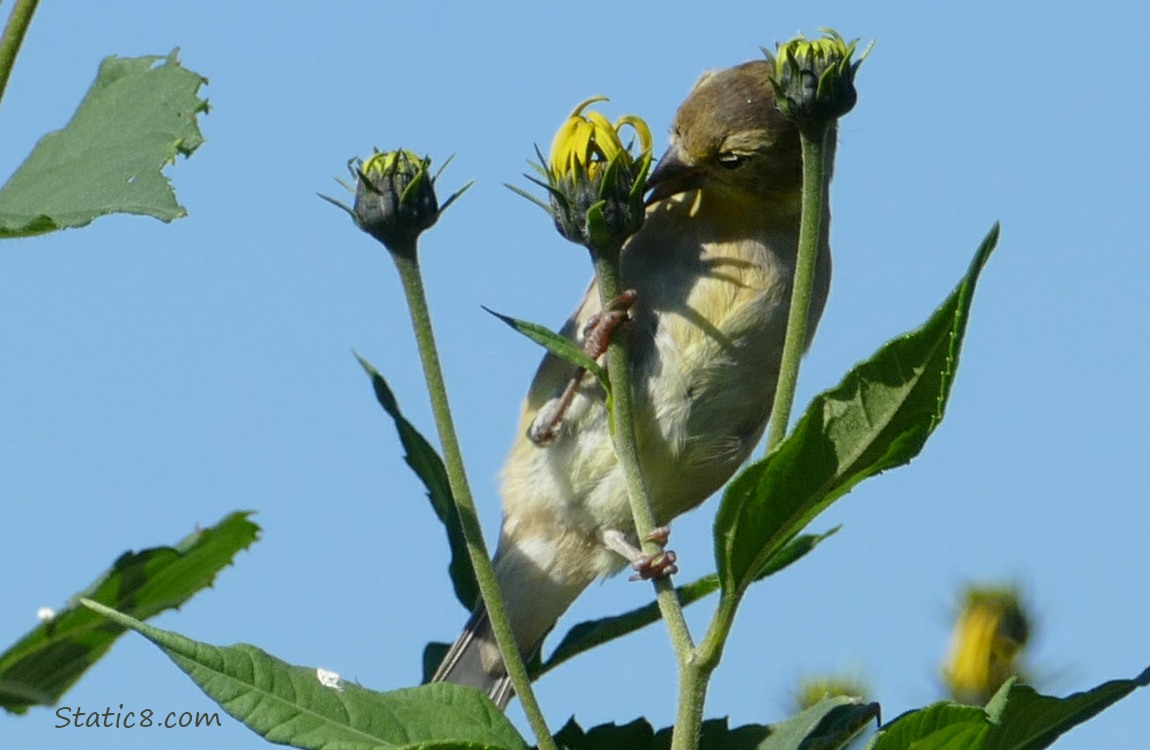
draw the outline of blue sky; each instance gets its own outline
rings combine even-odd
[[[456,156],[440,182],[446,192],[474,177],[476,185],[423,241],[425,274],[461,438],[488,533],[498,528],[498,473],[538,351],[480,310],[481,305],[558,327],[583,292],[591,271],[582,251],[560,239],[540,210],[507,190],[577,101],[605,93],[607,115],[642,114],[663,148],[673,112],[701,71],[756,57],[759,47],[825,26],[878,44],[859,74],[860,104],[842,123],[833,194],[835,273],[828,309],[802,372],[801,405],[887,339],[920,323],[955,284],[991,223],[1002,221],[1002,242],[982,277],[948,417],[916,462],[861,485],[811,527],[844,529],[798,565],[751,591],[710,693],[707,714],[742,723],[781,719],[800,676],[838,670],[861,672],[887,717],[936,699],[955,593],[965,581],[1019,581],[1037,613],[1032,659],[1040,688],[1060,695],[1138,673],[1150,663],[1148,515],[1141,475],[1148,405],[1146,207],[1145,84],[1136,36],[1148,13],[1136,4],[1103,1],[1051,9],[1047,3],[731,3],[692,13],[685,4],[515,3],[200,3],[193,14],[165,2],[43,3],[0,109],[0,174],[10,174],[41,134],[65,124],[105,55],[164,54],[179,46],[184,65],[210,78],[202,150],[167,170],[190,216],[169,226],[138,217],[105,217],[86,229],[5,244],[0,255],[0,565],[0,644],[12,643],[34,624],[37,607],[61,605],[126,550],[171,543],[236,509],[256,509],[264,538],[182,610],[153,622],[209,643],[251,642],[292,663],[324,667],[379,690],[415,684],[424,642],[454,638],[465,618],[445,578],[446,543],[351,350],[361,353],[387,376],[408,416],[431,436],[432,424],[398,282],[386,254],[315,193],[336,193],[347,159],[377,146]],[[672,722],[675,679],[667,637],[660,625],[562,667],[539,683],[540,701],[556,730],[573,713],[584,726],[646,715],[659,727]],[[61,703],[72,707],[207,711],[215,706],[151,644],[129,635]],[[14,747],[153,748],[155,732],[59,729],[50,709],[0,719],[0,735]],[[1138,735],[1150,696],[1142,691],[1063,739],[1057,748],[1117,747]],[[676,522],[672,539],[685,581],[712,571],[710,503]],[[650,590],[617,577],[588,590],[559,627],[645,603]],[[257,747],[263,741],[228,717],[222,729],[165,731],[163,747]],[[689,610],[691,626],[702,631],[711,604]]]

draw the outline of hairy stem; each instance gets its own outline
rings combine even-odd
[[[556,750],[556,746],[531,687],[529,677],[514,637],[510,622],[491,560],[487,550],[466,473],[452,417],[436,345],[414,240],[410,247],[391,252],[403,285],[420,354],[438,432],[443,447],[446,470],[477,581],[508,674],[537,740],[540,750]]]
[[[612,392],[612,413],[614,446],[626,479],[627,493],[638,538],[642,541],[644,553],[653,555],[661,551],[656,543],[647,539],[656,525],[649,493],[642,471],[633,414],[633,393],[626,344],[613,336],[609,342],[607,354],[607,370]],[[666,576],[653,579],[658,607],[667,626],[680,669],[680,720],[676,724],[675,738],[687,737],[691,740],[685,744],[676,739],[673,748],[695,747],[702,719],[702,699],[705,694],[705,683],[701,693],[694,690],[689,698],[682,692],[684,684],[695,685],[697,681],[688,678],[694,656],[694,644],[672,581]],[[624,291],[621,286],[619,268],[620,248],[596,248],[592,252],[602,305],[604,309]],[[686,704],[698,710],[684,713]]]
[[[769,454],[786,436],[795,395],[800,361],[805,348],[814,275],[819,249],[824,243],[828,228],[825,221],[834,148],[828,148],[828,140],[836,132],[831,122],[808,130],[800,128],[803,171],[802,201],[799,240],[794,281],[783,353],[777,387],[770,418],[770,430],[766,449]],[[739,590],[722,593],[719,604],[697,650],[694,668],[701,674],[704,684],[721,659],[743,592]]]
[[[17,0],[0,40],[0,100],[2,100],[13,67],[29,25],[38,4],[38,0]]]
[[[770,429],[766,450],[769,454],[786,436],[796,391],[800,361],[805,348],[814,275],[818,251],[827,230],[824,220],[833,151],[827,147],[828,138],[835,129],[828,123],[809,129],[800,128],[803,172],[802,201],[798,252],[782,360],[770,421]]]

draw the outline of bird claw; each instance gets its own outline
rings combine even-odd
[[[583,333],[585,341],[584,346],[584,352],[593,359],[597,359],[605,353],[611,336],[620,325],[629,319],[629,311],[637,299],[637,292],[632,289],[623,292],[613,299],[609,301],[602,311],[592,316],[584,326]]]
[[[644,541],[653,541],[661,547],[665,546],[669,539],[670,533],[670,528],[667,526],[660,526],[653,529],[644,539]]]
[[[676,565],[677,555],[672,551],[663,551],[652,555],[643,555],[638,559],[632,561],[632,568],[637,572],[629,578],[630,581],[649,580],[670,576],[679,573]]]
[[[648,580],[675,575],[678,571],[676,564],[677,558],[675,552],[661,549],[658,553],[647,555],[628,541],[623,533],[617,530],[612,529],[604,532],[602,538],[605,545],[625,558],[630,562],[635,573],[629,580]],[[644,541],[654,541],[662,547],[669,538],[669,528],[659,527],[644,537]]]

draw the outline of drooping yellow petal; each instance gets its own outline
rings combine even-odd
[[[630,164],[635,158],[623,143],[619,130],[625,126],[632,128],[639,137],[641,152],[649,151],[651,144],[650,130],[642,119],[632,115],[627,115],[612,123],[598,111],[583,112],[590,104],[600,101],[606,101],[607,97],[597,96],[581,102],[559,129],[552,144],[550,169],[554,179],[583,173],[592,178],[597,175],[602,165],[619,158]]]
[[[597,95],[587,99],[582,102],[574,109],[569,117],[572,118],[580,118],[582,114],[582,110],[591,104],[602,101],[609,101],[609,97],[602,95]]]
[[[653,142],[649,127],[643,119],[634,115],[626,115],[621,117],[614,123],[614,127],[617,133],[625,126],[630,126],[639,138],[639,145],[640,153],[646,153],[651,150]]]

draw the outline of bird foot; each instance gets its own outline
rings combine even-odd
[[[575,375],[567,384],[559,397],[548,401],[540,408],[527,430],[527,437],[537,446],[544,447],[553,442],[558,435],[563,423],[564,418],[573,400],[585,370],[580,368]]]
[[[648,580],[670,576],[679,572],[676,565],[677,555],[672,551],[660,549],[656,554],[647,554],[630,542],[623,533],[617,530],[609,530],[603,533],[603,541],[605,545],[628,560],[635,572],[629,580]],[[662,547],[669,538],[669,529],[665,527],[658,527],[645,537],[643,541],[654,541]]]
[[[609,302],[602,312],[592,316],[584,328],[584,354],[596,360],[606,352],[610,337],[617,328],[628,319],[629,310],[637,298],[636,290],[627,290]],[[577,368],[576,372],[568,382],[560,396],[547,402],[539,411],[527,430],[527,438],[540,447],[548,445],[555,440],[580,384],[586,372],[586,368]]]
[[[610,338],[618,326],[629,319],[629,311],[637,299],[637,292],[632,289],[623,292],[613,299],[609,301],[602,311],[592,316],[584,327],[584,352],[593,359],[597,359],[606,352]]]

